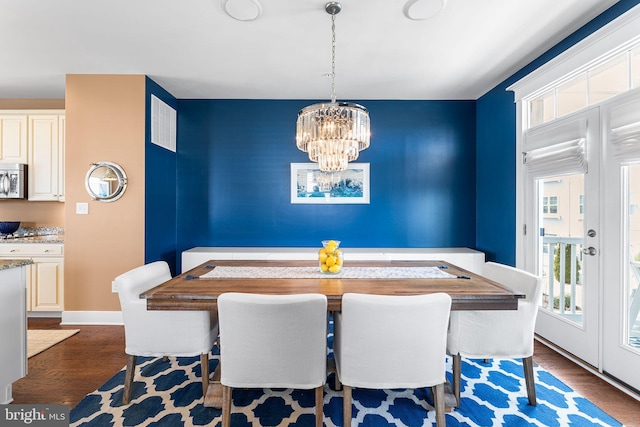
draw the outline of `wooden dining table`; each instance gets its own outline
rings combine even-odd
[[[449,294],[452,299],[452,310],[518,310],[518,299],[526,297],[498,283],[444,261],[352,261],[339,274],[312,274],[307,277],[237,277],[202,277],[219,267],[235,267],[239,269],[265,269],[271,267],[315,267],[319,270],[318,264],[310,261],[229,261],[211,260],[181,274],[141,294],[140,298],[146,299],[148,310],[202,310],[217,311],[217,297],[226,292],[239,292],[269,294],[289,294],[318,293],[326,295],[330,312],[341,311],[341,296],[346,293],[362,293],[386,295],[415,295],[442,292]],[[364,267],[400,270],[405,267],[409,269],[416,267],[434,267],[453,276],[448,278],[386,277],[347,278],[345,274],[350,267]],[[218,408],[222,407],[222,388],[220,382],[220,362],[216,368],[204,399],[204,406]],[[445,403],[448,410],[455,405],[455,397],[448,389],[445,395]]]
[[[456,278],[343,278],[342,273],[334,274],[317,274],[317,277],[296,278],[288,277],[227,277],[205,278],[201,277],[219,266],[236,267],[317,267],[317,264],[309,261],[227,261],[213,260],[204,263],[173,278],[141,294],[141,298],[146,299],[148,310],[217,310],[217,297],[226,292],[240,292],[270,294],[286,294],[319,293],[327,296],[329,311],[341,311],[341,298],[344,293],[363,293],[387,295],[414,295],[441,292],[449,294],[452,299],[452,310],[516,310],[518,306],[518,299],[526,297],[498,283],[444,261],[353,261],[343,268],[343,272],[350,267],[436,267]]]

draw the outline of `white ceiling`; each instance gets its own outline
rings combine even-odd
[[[179,99],[329,99],[331,92],[329,73],[331,69],[331,17],[324,10],[325,0],[259,0],[263,16],[251,22],[235,21],[223,12],[221,0],[0,0],[0,98],[64,98],[65,74],[146,74]],[[449,0],[444,10],[429,20],[408,20],[402,12],[407,0],[342,0],[342,13],[336,15],[336,92],[339,100],[396,99],[476,99],[617,1],[613,0]],[[242,3],[256,0],[231,0]]]

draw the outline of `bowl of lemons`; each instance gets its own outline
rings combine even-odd
[[[338,240],[323,240],[322,243],[323,247],[319,250],[318,255],[319,266],[322,273],[331,274],[337,274],[341,271],[343,263],[343,254],[341,249],[339,249],[340,241]]]

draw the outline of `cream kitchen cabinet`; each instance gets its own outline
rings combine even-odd
[[[33,201],[64,201],[64,138],[65,116],[62,112],[28,115],[28,200]]]
[[[64,201],[64,184],[65,110],[0,110],[0,162],[7,163],[23,163],[28,165],[28,201]]]
[[[65,201],[65,153],[66,123],[64,114],[60,114],[58,117],[58,136],[59,134],[58,142],[59,146],[58,173],[58,201]]]
[[[0,114],[0,162],[7,163],[27,163],[28,159],[27,152],[27,114]]]
[[[64,308],[63,299],[63,273],[64,263],[62,258],[44,258],[34,257],[32,259],[34,264],[31,267],[30,288],[28,289],[29,311],[51,311],[62,312]]]
[[[0,259],[30,259],[34,262],[27,269],[26,281],[27,291],[27,311],[36,311],[62,312],[64,308],[64,271],[63,244],[4,243],[3,243],[0,246]]]

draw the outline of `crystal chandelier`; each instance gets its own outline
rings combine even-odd
[[[314,104],[300,110],[297,121],[296,144],[299,149],[308,153],[310,160],[319,164],[319,170],[326,172],[333,172],[346,170],[348,163],[357,159],[360,152],[370,146],[370,123],[368,111],[363,106],[353,103],[337,102],[335,92],[335,15],[341,11],[342,5],[337,2],[330,2],[325,5],[325,10],[332,16],[332,70],[331,75],[332,93],[331,102]]]

